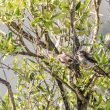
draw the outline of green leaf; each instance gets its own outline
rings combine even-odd
[[[60,0],[53,0],[53,4],[57,6],[60,4]]]
[[[84,6],[86,7],[89,1],[90,0],[84,0]]]
[[[95,56],[94,56],[97,61],[100,62],[100,58],[99,54],[96,53]]]
[[[5,59],[9,54],[9,52],[7,53],[3,56],[3,60],[5,60]]]
[[[2,106],[4,110],[7,110],[6,103],[5,101],[2,101]]]
[[[15,45],[14,48],[14,52],[18,52],[22,49],[24,48],[20,45]]]
[[[110,110],[110,100],[109,100],[106,105],[105,110]]]
[[[81,4],[81,1],[79,1],[76,6],[76,11],[80,8]]]
[[[23,0],[23,3],[26,8],[27,1],[25,0]]]
[[[59,28],[55,27],[54,26],[53,32],[56,34],[60,34],[61,32],[61,30]]]
[[[11,2],[8,2],[8,7],[10,10],[13,6]]]
[[[52,28],[53,21],[51,20],[45,20],[44,23],[45,27],[49,29],[51,26]]]
[[[34,26],[38,23],[43,21],[43,18],[42,17],[38,17],[34,19],[31,23],[32,26]]]
[[[8,38],[9,40],[12,36],[12,32],[9,32],[8,34]]]
[[[104,53],[102,54],[101,63],[103,64],[107,63],[106,54]]]
[[[99,98],[97,105],[97,107],[100,103],[101,105],[102,99],[102,95],[100,93]]]
[[[31,73],[30,76],[30,77],[31,82],[34,78],[34,73]]]
[[[53,19],[58,18],[61,14],[61,12],[57,13],[53,15],[52,15],[51,19]]]
[[[45,91],[44,87],[43,87],[39,85],[40,86],[37,86],[39,90],[41,90],[42,92],[46,92]]]
[[[18,17],[20,14],[20,10],[18,6],[15,11],[15,13]]]

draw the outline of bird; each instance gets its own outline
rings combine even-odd
[[[57,56],[58,61],[62,63],[63,64],[65,64],[72,72],[74,69],[74,61],[75,61],[72,56],[65,53],[62,53]],[[78,72],[79,68],[79,65],[77,63],[78,66],[75,68],[77,72],[77,74],[75,75],[77,78],[81,77],[81,74],[79,70]],[[75,59],[76,59],[76,58],[75,57]]]
[[[57,56],[57,58],[61,63],[69,64],[67,63],[72,62],[73,58],[72,60],[72,57],[64,53],[60,54]]]
[[[78,51],[77,54],[79,61],[81,64],[85,65],[90,64],[88,65],[93,65],[97,63],[97,61],[93,58],[91,54],[87,53],[88,52],[81,50],[83,51]]]
[[[107,74],[109,73],[107,73],[100,67],[98,63],[93,56],[89,53],[85,51],[81,50],[77,52],[78,59],[80,63],[80,65],[84,66],[83,65],[86,67],[94,68],[93,69],[94,71],[101,75],[106,76],[109,78],[110,78],[110,76]]]

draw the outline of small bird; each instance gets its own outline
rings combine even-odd
[[[61,63],[66,65],[69,69],[73,71],[74,69],[74,65],[73,67],[74,63],[74,59],[72,58],[73,57],[67,54],[63,53],[61,55],[60,53],[57,57],[57,58]],[[76,77],[81,77],[81,74],[79,68],[79,63],[78,66],[75,68],[77,71]]]
[[[99,67],[98,63],[91,54],[87,53],[88,52],[81,50],[83,51],[78,51],[77,53],[78,59],[81,65],[83,66],[84,65],[86,67],[92,67],[94,71],[98,73],[99,74],[106,76],[109,78],[110,78],[110,77],[103,69]]]
[[[57,58],[61,63],[69,64],[67,63],[72,62],[72,57],[71,57],[68,55],[64,53],[60,54],[57,56]]]
[[[98,62],[93,58],[91,54],[90,54],[85,51],[78,51],[77,54],[79,60],[81,64],[85,65],[89,65],[88,64],[92,66],[94,66],[95,62],[96,63]]]

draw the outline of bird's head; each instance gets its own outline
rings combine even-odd
[[[78,57],[79,56],[83,56],[82,57],[87,55],[87,52],[86,52],[82,50],[81,52],[81,50],[77,52]]]
[[[85,52],[87,51],[80,50],[82,51],[78,51],[77,55],[80,61],[88,60],[89,62],[93,63],[97,63],[97,62],[92,55],[92,54]]]

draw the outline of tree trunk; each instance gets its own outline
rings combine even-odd
[[[87,110],[88,102],[82,102],[78,97],[77,100],[77,106],[78,110]]]

